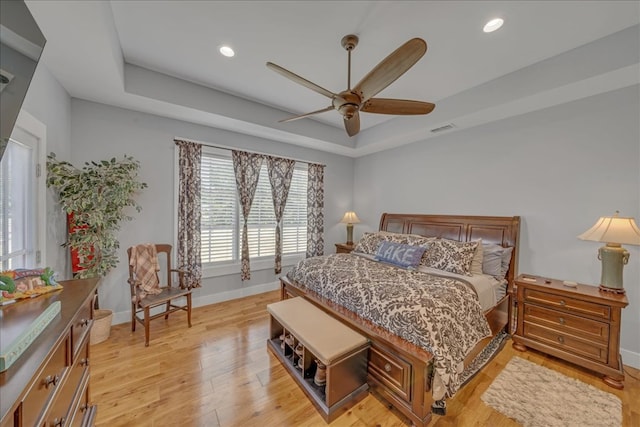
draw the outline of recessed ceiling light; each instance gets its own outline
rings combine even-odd
[[[503,19],[499,18],[495,18],[486,23],[483,29],[484,33],[489,33],[498,30],[503,25],[504,21]]]
[[[233,57],[235,54],[234,50],[231,47],[224,45],[219,48],[219,51],[223,56],[228,57]]]

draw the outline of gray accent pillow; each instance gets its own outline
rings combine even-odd
[[[507,248],[494,244],[483,244],[483,258],[482,269],[484,274],[493,275],[496,279],[500,280],[504,279],[510,263],[513,247],[507,247]]]
[[[402,267],[413,269],[419,265],[426,248],[422,246],[404,244],[386,241],[383,241],[380,245],[375,256],[376,260],[385,262]]]

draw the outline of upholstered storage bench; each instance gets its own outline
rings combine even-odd
[[[267,343],[270,350],[280,360],[328,423],[350,407],[361,398],[365,396],[368,389],[367,381],[367,360],[369,343],[367,339],[301,297],[296,297],[268,305],[267,309],[270,314],[270,337]],[[318,365],[318,361],[326,366],[326,384],[322,386],[315,385],[314,378]],[[302,355],[298,354],[295,350],[299,343],[302,347]],[[283,343],[281,336],[290,337]]]

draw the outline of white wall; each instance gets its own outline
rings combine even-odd
[[[140,178],[149,185],[137,198],[143,209],[141,213],[132,212],[135,221],[124,223],[119,236],[121,253],[119,266],[102,280],[99,290],[101,307],[116,311],[116,322],[128,320],[130,307],[128,294],[126,248],[137,243],[152,242],[165,242],[174,244],[174,228],[176,221],[174,211],[174,188],[175,137],[181,137],[325,164],[325,252],[330,253],[335,251],[334,243],[345,240],[345,227],[338,223],[345,211],[351,209],[353,182],[353,159],[309,149],[243,135],[221,130],[81,100],[73,99],[71,109],[72,163],[80,167],[85,161],[120,158],[125,154],[132,156],[141,162]],[[252,280],[241,282],[239,273],[202,280],[202,288],[195,290],[194,297],[199,304],[203,304],[240,296],[272,288],[277,279],[272,268],[264,270],[252,270]]]
[[[356,159],[354,185],[354,208],[364,223],[356,226],[356,237],[365,231],[376,229],[382,212],[521,216],[521,228],[519,272],[595,284],[599,283],[601,267],[596,251],[603,244],[578,240],[576,236],[591,227],[600,216],[611,215],[618,209],[622,216],[633,216],[640,222],[640,127],[639,89],[638,85],[467,130],[462,130],[408,146]],[[624,277],[629,305],[623,312],[621,343],[624,362],[640,368],[640,247],[626,245],[632,257],[625,268]]]
[[[71,142],[70,133],[71,100],[66,91],[41,62],[37,68],[24,101],[22,108],[32,115],[46,126],[46,153],[54,151],[59,159],[69,160]],[[44,263],[60,273],[60,279],[68,277],[70,271],[68,250],[64,249],[60,245],[66,242],[66,217],[60,207],[55,202],[52,191],[47,191],[46,206],[46,246]]]

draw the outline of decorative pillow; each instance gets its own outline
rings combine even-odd
[[[358,242],[353,251],[366,254],[376,255],[378,248],[383,241],[419,246],[428,247],[429,243],[436,238],[425,237],[417,235],[393,233],[381,231],[382,232],[368,233],[364,233],[363,237]]]
[[[369,233],[365,232],[362,237],[357,243],[353,251],[366,254],[375,255],[377,250],[384,238],[384,235],[377,233]]]
[[[479,243],[475,251],[474,256],[471,263],[470,270],[471,275],[476,275],[483,274],[482,266],[483,260],[483,250],[482,239],[477,239]]]
[[[493,244],[483,244],[483,258],[482,269],[484,274],[490,275],[495,277],[499,277],[502,267],[502,253],[504,252],[504,248],[502,246]]]
[[[482,268],[484,273],[493,276],[497,279],[500,280],[504,279],[510,263],[513,247],[503,247],[499,245],[491,244],[483,244],[483,259]]]
[[[376,255],[376,260],[381,261],[408,268],[414,268],[419,265],[426,248],[421,246],[397,243],[387,241],[383,241],[377,250]]]
[[[477,247],[480,243],[479,241],[469,242],[461,242],[445,239],[439,239],[432,242],[424,256],[421,264],[434,268],[458,274],[471,275],[470,270],[470,266]]]
[[[501,262],[501,274],[500,272],[501,279],[504,279],[509,268],[509,264],[510,264],[513,247],[508,247],[503,249],[502,257]]]

